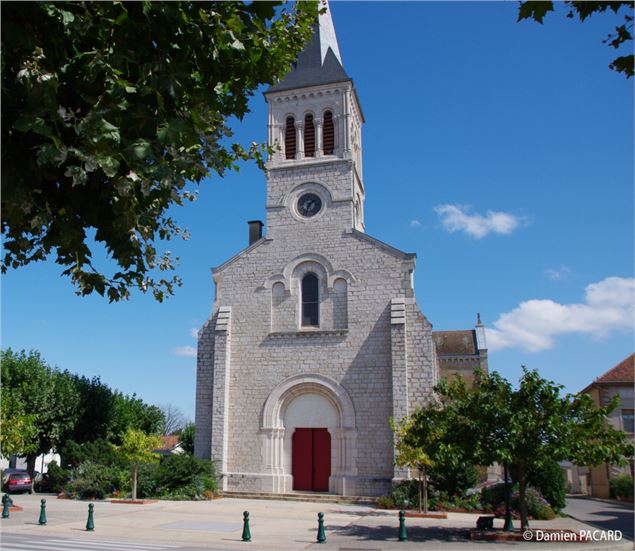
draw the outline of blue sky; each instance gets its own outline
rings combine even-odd
[[[606,68],[617,52],[601,43],[618,21],[613,15],[594,16],[583,24],[565,18],[563,5],[541,25],[530,22],[516,23],[517,3],[333,2],[332,12],[344,66],[355,82],[366,119],[363,135],[367,233],[417,256],[416,293],[422,311],[438,330],[472,328],[478,311],[488,329],[491,368],[516,381],[522,363],[565,386],[568,391],[576,392],[633,352],[633,82]],[[191,231],[191,240],[164,246],[181,257],[180,271],[185,285],[163,305],[137,293],[128,303],[111,304],[99,297],[78,297],[53,261],[31,266],[2,276],[2,347],[37,349],[51,365],[90,376],[98,375],[109,385],[153,403],[176,405],[194,419],[196,331],[210,314],[214,294],[210,271],[248,244],[247,220],[265,218],[265,175],[253,165],[245,164],[238,173],[204,182],[198,201],[174,212],[179,222]],[[233,127],[241,143],[266,140],[266,105],[259,93],[251,101],[252,113]]]

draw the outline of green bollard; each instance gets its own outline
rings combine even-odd
[[[320,512],[318,514],[318,524],[317,543],[325,543],[326,541],[326,536],[324,526],[324,513]]]
[[[41,503],[40,514],[38,522],[39,525],[46,525],[47,523],[46,510],[46,501],[45,499],[41,499]]]
[[[9,503],[10,499],[8,494],[4,494],[2,501],[3,506],[2,513],[2,518],[9,518],[10,516],[9,507]]]
[[[94,503],[93,505],[92,503],[88,505],[88,517],[86,527],[86,531],[94,531]]]
[[[399,541],[403,542],[407,541],[407,536],[405,522],[405,518],[406,514],[403,510],[399,512]]]
[[[249,513],[248,511],[244,511],[243,516],[243,522],[242,541],[249,542],[251,541],[251,536],[249,524]]]
[[[504,528],[503,526],[503,531],[509,532],[514,531],[514,527],[512,519],[511,513],[506,513],[505,517]]]

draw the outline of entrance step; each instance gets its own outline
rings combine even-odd
[[[347,504],[377,505],[377,497],[351,496],[343,496],[334,494],[322,493],[304,493],[298,492],[283,494],[261,493],[254,493],[230,491],[226,491],[221,493],[222,497],[249,499],[279,500],[288,501],[317,502]]]

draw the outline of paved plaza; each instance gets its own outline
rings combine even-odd
[[[207,549],[213,551],[244,549],[266,550],[317,549],[347,551],[378,551],[402,549],[486,550],[491,548],[593,550],[633,549],[631,541],[576,543],[471,542],[467,538],[468,530],[475,526],[477,514],[450,513],[445,520],[407,518],[408,542],[398,542],[398,517],[395,511],[378,510],[368,506],[326,503],[222,498],[213,501],[191,502],[162,501],[145,505],[132,505],[95,501],[93,533],[85,531],[88,503],[84,501],[62,500],[48,494],[46,508],[48,525],[38,526],[39,506],[42,495],[14,495],[14,501],[25,509],[1,520],[2,535],[1,548],[6,551],[44,550],[123,551],[154,551]],[[552,521],[532,522],[532,528],[553,528],[575,530],[589,530],[590,526],[570,518],[559,518]],[[241,542],[242,514],[246,509],[250,512],[252,542]],[[316,543],[318,512],[324,512],[327,541],[324,545]],[[496,520],[496,526],[502,525],[502,521]]]

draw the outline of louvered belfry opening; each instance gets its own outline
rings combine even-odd
[[[324,114],[323,129],[323,150],[325,155],[332,155],[334,151],[334,126],[332,112],[327,110]]]
[[[304,151],[305,157],[315,157],[315,128],[312,114],[306,114],[304,122]]]
[[[296,155],[296,141],[295,122],[294,117],[290,116],[286,118],[285,135],[285,155],[286,159],[295,159]]]

